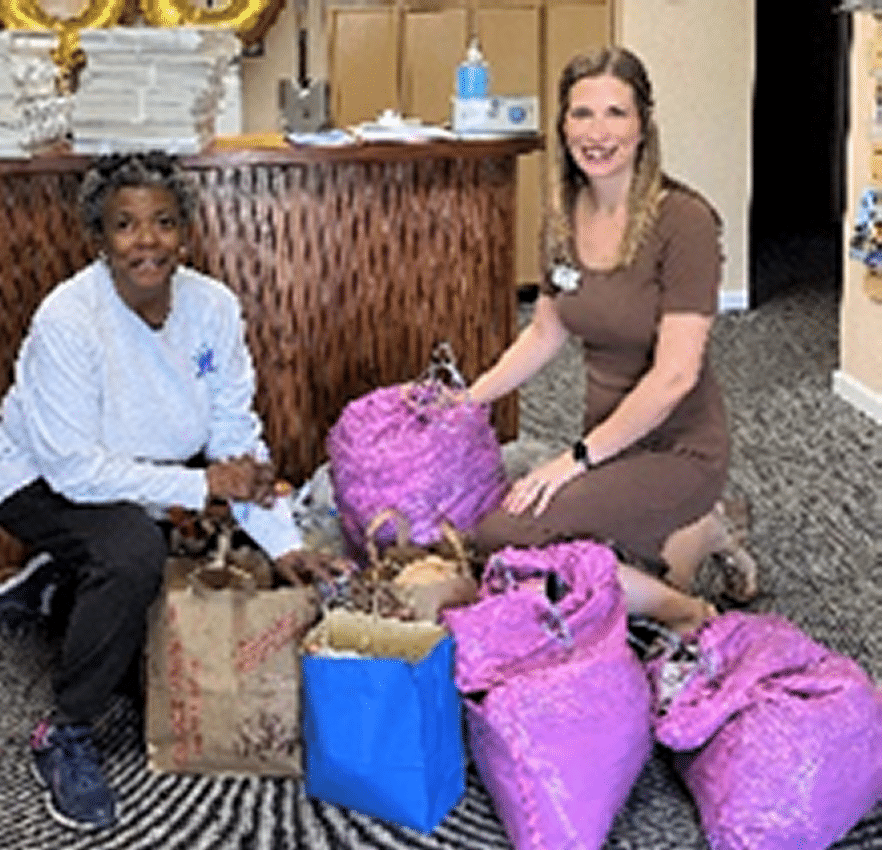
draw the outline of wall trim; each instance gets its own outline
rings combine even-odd
[[[748,292],[745,290],[735,290],[723,289],[719,291],[718,308],[720,312],[727,312],[742,311],[748,309],[749,303]]]
[[[835,370],[832,377],[832,386],[835,393],[877,422],[882,424],[882,395],[873,391],[858,380],[840,370]]]

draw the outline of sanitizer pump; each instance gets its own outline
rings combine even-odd
[[[456,90],[458,99],[466,99],[487,98],[489,88],[489,76],[488,67],[481,51],[477,37],[473,37],[469,43],[464,61],[457,66]]]

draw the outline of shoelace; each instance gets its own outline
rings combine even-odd
[[[71,770],[71,778],[82,789],[88,791],[104,783],[99,767],[99,756],[93,742],[90,728],[83,726],[74,726],[56,730],[55,742],[62,751]]]

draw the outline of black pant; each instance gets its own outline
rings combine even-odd
[[[92,504],[74,503],[55,492],[40,478],[17,491],[0,504],[0,525],[31,547],[51,553],[61,569],[68,572],[74,598],[63,641],[62,656],[53,676],[56,710],[61,722],[91,722],[102,713],[110,696],[143,644],[147,608],[160,589],[167,548],[162,530],[140,506],[126,502]]]

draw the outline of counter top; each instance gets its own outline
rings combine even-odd
[[[217,137],[202,153],[180,157],[186,166],[193,169],[260,164],[282,164],[379,161],[384,162],[409,161],[427,158],[475,159],[490,156],[519,155],[543,148],[544,141],[541,135],[445,140],[393,142],[361,142],[323,147],[293,145],[280,133]],[[0,174],[81,172],[94,157],[62,150],[56,150],[36,157],[18,159],[0,159]]]

